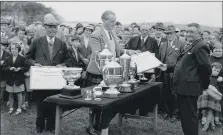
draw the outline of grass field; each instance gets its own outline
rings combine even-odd
[[[109,134],[112,135],[183,135],[180,122],[178,121],[172,123],[167,120],[164,120],[159,114],[158,116],[158,129],[156,133],[153,131],[152,126],[152,121],[144,120],[128,119],[124,119],[121,127],[118,127],[117,122],[117,118],[114,118],[110,124]],[[4,102],[1,108],[1,135],[35,135],[35,125],[36,109],[35,105],[31,105],[28,110],[27,112],[23,112],[21,115],[17,116],[7,114],[8,110]],[[86,126],[87,128],[88,122],[88,109],[85,108],[81,108],[81,109],[63,118],[62,127],[62,135],[87,135],[85,131]],[[222,130],[221,128],[217,128],[216,132],[211,131],[213,132],[200,133],[200,135],[222,135]],[[54,134],[47,132],[45,132],[40,135],[52,135]]]

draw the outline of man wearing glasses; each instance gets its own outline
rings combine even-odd
[[[37,67],[46,66],[55,66],[59,67],[64,66],[69,66],[70,64],[70,59],[67,47],[65,43],[56,37],[55,36],[57,32],[57,27],[59,24],[52,14],[46,14],[44,18],[44,26],[46,31],[46,35],[41,37],[34,40],[29,49],[29,50],[26,55],[27,61],[28,62],[33,66],[39,66]],[[55,126],[55,106],[49,105],[44,104],[42,103],[45,98],[52,95],[58,94],[58,91],[49,90],[46,90],[42,91],[36,91],[37,105],[36,129],[37,133],[42,133],[44,128],[45,128],[45,117],[47,121],[46,124],[46,129],[50,131],[50,132],[54,132]]]

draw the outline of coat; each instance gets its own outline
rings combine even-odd
[[[24,73],[28,71],[29,70],[29,66],[26,62],[26,59],[22,56],[18,55],[14,63],[13,62],[13,56],[8,57],[4,63],[2,67],[3,71],[5,71],[7,73],[6,82],[7,85],[12,86],[15,84],[16,86],[20,86],[20,85],[24,84],[25,77]],[[11,67],[15,67],[16,68],[20,67],[21,69],[20,71],[16,72],[10,70]]]
[[[173,89],[175,93],[179,95],[192,96],[198,96],[202,94],[202,91],[207,89],[209,85],[210,81],[210,76],[212,71],[210,63],[210,50],[208,45],[200,38],[196,40],[190,45],[183,50],[180,54],[177,59],[176,65],[168,65],[167,72],[173,72]]]
[[[142,48],[141,45],[141,36],[138,36],[134,37],[130,38],[130,39],[126,46],[126,49],[137,50],[139,50],[143,52],[146,51],[148,51],[152,53],[155,53],[155,56],[158,57],[159,49],[157,42],[155,39],[149,36],[148,37],[144,43],[145,48]]]
[[[49,50],[48,46],[48,42],[46,36],[44,36],[39,38],[38,38],[34,40],[29,49],[26,55],[27,61],[28,62],[32,65],[33,65],[36,63],[38,63],[42,65],[43,66],[55,66],[59,64],[63,66],[70,66],[70,62],[71,58],[70,58],[66,44],[59,39],[55,37],[54,46],[52,54],[52,61],[50,58]]]
[[[94,74],[100,75],[101,73],[98,67],[96,62],[96,58],[97,52],[101,52],[105,47],[105,43],[106,44],[108,45],[108,49],[110,48],[110,44],[107,36],[105,32],[101,26],[100,29],[97,30],[92,33],[90,40],[90,46],[92,50],[92,53],[90,61],[87,68],[87,72]],[[120,48],[117,38],[116,34],[113,30],[111,33],[113,38],[115,42],[115,46],[116,56],[119,57],[122,50]]]
[[[3,51],[2,57],[0,57],[0,61],[5,61],[10,55],[11,54],[6,51]],[[5,72],[2,71],[2,65],[0,65],[0,81],[1,81],[5,80],[5,76],[6,76]],[[1,55],[1,54],[0,53],[0,55]]]
[[[81,39],[81,43],[77,48],[77,50],[79,54],[80,58],[83,63],[84,60],[82,59],[88,59],[90,61],[91,56],[92,52],[90,44],[90,38],[89,41],[87,48],[85,47],[84,36],[81,36],[80,39]],[[87,66],[86,64],[85,66]]]

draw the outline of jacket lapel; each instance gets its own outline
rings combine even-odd
[[[170,50],[168,54],[168,57],[174,50],[175,52],[176,45],[177,43],[176,39],[175,39],[172,44],[172,47],[171,45],[167,45],[171,48],[168,49]],[[175,47],[173,47],[174,45]],[[168,43],[168,42],[167,41],[167,43]]]
[[[49,52],[48,44],[46,36],[45,35],[43,42],[41,46],[41,48],[45,56],[50,63],[51,63]]]
[[[198,39],[191,44],[191,45],[184,49],[180,55],[178,56],[181,57],[182,56],[189,51],[194,47],[195,44],[196,46],[196,42],[197,43],[202,39],[200,38]]]
[[[160,55],[164,57],[161,57],[161,60],[163,63],[166,57],[166,53],[168,48],[168,43],[166,42],[159,44],[163,46],[161,46],[162,50],[161,53],[163,53],[163,55]]]
[[[81,41],[81,45],[85,48],[84,36],[82,36],[80,37]]]
[[[56,55],[60,49],[61,48],[61,44],[59,44],[58,40],[55,36],[55,41],[53,46],[52,59],[53,61],[53,59]]]

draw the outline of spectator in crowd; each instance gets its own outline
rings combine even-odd
[[[126,48],[127,43],[128,43],[131,37],[131,34],[129,29],[127,28],[125,28],[124,31],[123,40],[121,40],[120,45],[122,48]]]
[[[12,33],[10,28],[9,27],[10,23],[6,20],[5,19],[1,19],[1,28],[0,26],[1,30],[1,38],[4,38],[8,40],[9,39],[13,37],[14,36],[13,33]]]
[[[132,30],[133,30],[132,33],[132,37],[136,37],[140,35],[141,34],[140,31],[140,26],[136,25],[137,26],[134,26]]]
[[[181,54],[178,56],[176,64],[172,65],[167,65],[165,64],[159,67],[162,71],[173,72],[173,90],[177,95],[177,102],[179,106],[180,115],[183,131],[185,135],[198,135],[198,125],[197,104],[198,96],[202,94],[202,91],[208,89],[210,81],[209,79],[211,74],[210,57],[210,51],[208,46],[205,41],[201,38],[200,33],[200,25],[196,23],[192,23],[187,25],[187,37],[188,43]]]
[[[217,40],[218,42],[219,40],[220,33],[218,31],[214,31],[213,34]]]
[[[166,40],[163,36],[164,33],[163,33],[165,29],[165,28],[163,24],[164,23],[159,22],[157,24],[156,22],[155,29],[155,39],[157,42],[159,47],[160,47],[161,43],[166,41]]]
[[[78,48],[78,52],[80,56],[80,60],[84,63],[85,67],[84,65],[85,68],[84,68],[86,71],[86,68],[90,60],[92,52],[90,45],[90,37],[94,29],[92,26],[88,25],[84,27],[84,31],[81,37],[80,36],[81,43],[78,47],[77,50]]]
[[[33,42],[36,30],[35,27],[30,27],[29,29],[28,27],[27,34],[27,43],[29,47],[32,43]]]
[[[83,32],[83,28],[84,28],[82,24],[80,23],[79,22],[76,26],[76,35],[81,36]]]
[[[150,29],[150,36],[153,38],[155,38],[155,25],[153,25]]]
[[[9,92],[9,97],[10,109],[8,113],[11,114],[13,113],[14,109],[13,110],[14,102],[14,94],[18,95],[17,96],[18,104],[18,108],[16,111],[15,115],[17,115],[21,114],[22,110],[23,99],[22,92],[25,90],[24,83],[25,78],[23,74],[29,70],[29,65],[26,64],[25,59],[23,56],[19,55],[20,50],[21,52],[21,46],[18,44],[14,43],[10,45],[10,50],[12,54],[10,57],[7,58],[3,64],[3,71],[7,72],[6,83],[6,91]]]
[[[216,35],[212,34],[210,36],[210,41],[215,42],[219,41],[218,40],[218,38],[216,38]]]
[[[207,30],[203,31],[202,36],[202,37],[206,42],[210,41],[210,33],[211,35],[210,31]]]
[[[101,23],[97,23],[99,24],[95,25],[94,31],[99,30],[100,30],[102,24]]]
[[[39,66],[37,67],[46,66],[55,66],[59,67],[68,66],[70,65],[70,59],[67,47],[65,43],[56,37],[55,38],[58,29],[57,28],[59,24],[58,22],[52,14],[46,14],[44,17],[44,27],[46,31],[47,35],[34,40],[29,49],[26,56],[27,60],[27,62],[31,64],[33,66]],[[54,132],[55,126],[55,106],[44,103],[43,102],[46,97],[53,95],[58,94],[58,91],[49,90],[46,90],[42,91],[37,91],[35,92],[37,100],[37,112],[36,125],[36,129],[37,133],[41,133],[45,127],[45,118],[46,120],[46,129],[51,132]]]
[[[11,44],[15,43],[19,43],[19,44],[21,48],[21,52],[19,52],[19,54],[24,56],[28,50],[28,46],[29,47],[27,43],[28,43],[26,33],[26,31],[24,27],[19,27],[16,32],[16,36],[10,39],[9,42]],[[10,48],[10,45],[9,46]]]
[[[161,62],[165,64],[172,65],[176,64],[177,58],[183,50],[184,49],[184,45],[186,45],[186,42],[184,42],[176,38],[176,34],[177,32],[175,26],[171,25],[170,24],[164,32],[167,36],[167,41],[165,42],[163,42],[162,46],[160,46],[159,58]],[[176,99],[176,95],[172,93],[173,89],[173,83],[172,81],[173,77],[173,73],[171,73],[161,72],[160,79],[163,83],[163,89],[161,95],[162,95],[161,100],[161,104],[159,105],[163,112],[167,113],[168,114],[164,117],[170,119],[171,121],[175,120],[173,118],[173,116],[176,112],[177,108]]]
[[[132,22],[130,26],[133,28],[136,26],[140,26],[135,22],[133,22],[133,24]]]
[[[182,33],[181,35],[180,33],[179,40],[186,42],[186,33]]]
[[[3,72],[2,67],[2,66],[4,62],[10,55],[10,53],[6,51],[7,45],[8,47],[8,43],[7,39],[2,38],[0,44],[0,100],[4,99],[3,98],[3,96],[5,97],[5,99],[3,100],[7,100],[8,95],[6,94],[5,93],[5,86],[6,88],[5,77],[7,76],[6,72]],[[5,96],[4,95],[4,93],[5,95]]]
[[[198,102],[198,109],[199,109],[205,112],[202,116],[202,124],[204,125],[202,129],[203,131],[207,131],[210,126],[212,130],[215,130],[215,124],[219,124],[220,123],[219,119],[219,115],[221,111],[221,108],[220,101],[214,98],[207,93],[207,91],[203,91],[203,94],[199,97]],[[210,82],[209,89],[214,89],[217,91],[219,91],[218,83],[221,83],[223,80],[223,78],[219,76],[221,69],[222,71],[222,66],[220,63],[216,62],[215,62],[213,63],[212,64],[212,73],[210,78]]]
[[[121,23],[117,21],[115,24],[115,31],[119,39],[119,40],[123,40],[123,36],[122,25]]]

